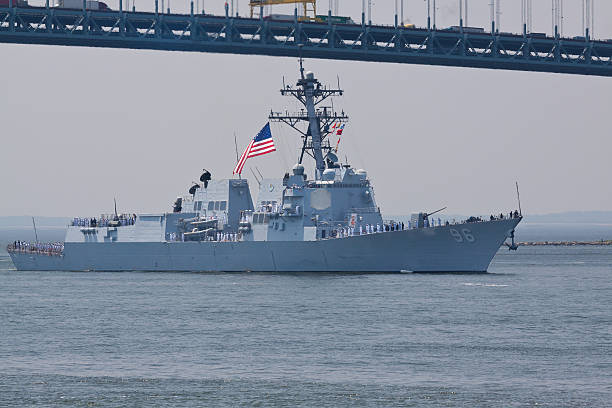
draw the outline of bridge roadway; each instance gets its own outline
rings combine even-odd
[[[195,14],[162,14],[138,12],[70,10],[44,7],[10,8],[0,8],[0,42],[8,43],[98,47],[285,56],[364,61],[418,64],[605,76],[612,76],[612,41],[591,41],[583,39],[554,38],[536,34],[521,35],[506,33],[466,32],[462,30],[435,30],[368,25],[269,21],[269,20]]]

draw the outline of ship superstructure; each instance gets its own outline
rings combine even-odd
[[[330,98],[344,95],[342,90],[324,87],[311,72],[305,72],[300,60],[300,76],[295,87],[283,85],[281,95],[295,98],[304,108],[297,112],[271,112],[268,120],[287,124],[302,136],[302,144],[297,163],[283,178],[262,180],[254,203],[247,179],[215,180],[207,169],[191,188],[188,196],[176,198],[171,212],[122,216],[116,214],[108,218],[76,220],[68,228],[64,245],[53,251],[39,251],[20,244],[8,248],[17,269],[44,270],[92,270],[115,271],[138,270],[191,271],[276,271],[383,272],[414,271],[419,272],[486,271],[494,255],[508,237],[513,237],[515,228],[522,218],[518,212],[486,220],[475,218],[460,223],[436,222],[425,212],[417,214],[407,223],[384,220],[376,201],[373,187],[365,170],[355,170],[347,163],[340,163],[330,139],[336,128],[349,122],[348,115],[323,104]],[[314,164],[312,178],[308,177],[305,162],[310,158]]]

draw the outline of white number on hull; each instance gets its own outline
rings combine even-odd
[[[466,241],[470,243],[472,243],[476,240],[471,231],[471,230],[465,228],[460,231],[459,231],[455,229],[451,229],[449,230],[451,235],[455,241],[460,243]]]

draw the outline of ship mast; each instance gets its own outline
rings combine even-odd
[[[329,89],[321,85],[312,72],[304,72],[303,61],[300,57],[300,77],[295,88],[288,85],[280,90],[282,96],[289,95],[295,97],[304,107],[301,112],[291,113],[287,111],[283,113],[271,112],[269,117],[270,121],[285,123],[302,135],[303,143],[298,163],[302,164],[305,153],[314,159],[316,168],[315,175],[315,180],[319,180],[326,166],[324,152],[333,150],[327,138],[335,131],[329,127],[334,123],[348,123],[348,117],[343,111],[339,114],[331,107],[319,107],[322,102],[333,96],[343,96],[343,89]],[[304,131],[304,124],[308,125]]]

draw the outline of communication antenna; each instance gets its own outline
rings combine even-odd
[[[32,217],[33,226],[35,235],[36,243],[38,243],[39,242],[37,232],[37,230],[34,217]]]
[[[249,169],[252,173],[254,177],[258,183],[259,186],[261,186],[261,181],[260,181],[255,173],[251,167],[249,167]]]
[[[517,181],[516,184],[517,198],[519,209],[519,214],[522,218],[522,211],[520,197],[519,186]]]
[[[117,205],[116,198],[114,198],[114,206],[115,220],[118,220],[119,219],[117,209]]]
[[[234,132],[235,149],[236,159],[236,163],[238,163],[240,159],[239,156],[238,148],[237,143],[237,139],[236,132]],[[241,179],[241,175],[239,173],[239,179]]]
[[[263,175],[262,174],[256,165],[255,168],[257,171],[262,180],[264,179]]]

